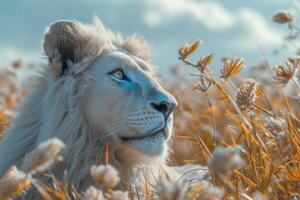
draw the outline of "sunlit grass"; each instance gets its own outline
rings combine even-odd
[[[257,76],[242,78],[240,74],[246,61],[242,58],[226,58],[222,66],[213,66],[215,56],[209,52],[204,52],[205,55],[198,55],[199,59],[194,61],[190,60],[192,54],[198,54],[204,44],[198,40],[190,45],[186,44],[179,48],[179,58],[184,67],[189,67],[195,82],[179,73],[177,68],[173,77],[174,81],[169,86],[171,93],[175,95],[180,105],[175,114],[175,120],[174,153],[171,160],[174,164],[184,164],[193,163],[205,166],[208,170],[208,178],[188,188],[183,187],[179,182],[173,182],[166,177],[159,182],[154,188],[146,182],[143,194],[137,193],[133,187],[123,192],[114,189],[121,182],[117,171],[109,164],[108,145],[105,149],[105,165],[91,167],[91,173],[94,183],[85,191],[80,193],[62,181],[52,176],[47,174],[53,181],[53,185],[45,184],[35,176],[36,171],[42,173],[54,162],[62,159],[58,154],[64,145],[58,140],[51,140],[38,146],[36,150],[29,154],[20,169],[14,167],[10,168],[0,181],[0,199],[8,199],[19,195],[31,186],[35,188],[44,199],[112,199],[162,199],[169,200],[192,199],[300,199],[300,136],[299,75],[300,59],[296,57],[287,59],[273,69],[265,62],[263,67],[251,69],[253,75],[262,73],[266,75],[263,80]],[[10,71],[3,71],[0,82],[1,87],[0,128],[1,137],[9,126],[10,119],[14,116],[15,107],[24,95],[24,90],[17,83],[15,74]],[[275,22],[288,25],[293,35],[299,29],[294,25],[294,16],[287,12],[279,12],[272,18]],[[219,69],[221,76],[216,78],[212,69]],[[19,67],[12,70],[17,71]]]

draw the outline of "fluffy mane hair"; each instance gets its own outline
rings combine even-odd
[[[98,135],[89,134],[89,125],[82,113],[82,106],[80,103],[80,99],[84,98],[85,91],[89,88],[91,81],[85,71],[88,67],[92,67],[93,62],[100,57],[103,52],[119,49],[127,52],[146,61],[150,60],[150,50],[149,46],[143,38],[138,36],[133,36],[127,39],[104,28],[99,19],[95,18],[94,23],[89,25],[84,25],[78,22],[74,22],[64,21],[64,25],[56,27],[54,22],[46,31],[44,41],[44,49],[45,53],[49,59],[49,64],[41,69],[40,76],[38,77],[34,87],[25,101],[18,111],[17,117],[12,121],[12,127],[6,134],[0,144],[0,152],[6,152],[0,154],[0,173],[3,174],[10,165],[20,165],[25,155],[33,149],[41,142],[53,137],[59,138],[67,145],[62,154],[64,161],[55,165],[51,170],[57,177],[63,177],[65,170],[67,171],[66,179],[76,187],[84,187],[91,165],[102,163],[102,155],[106,140]],[[64,65],[72,66],[68,72],[68,76],[62,76],[53,80],[57,76],[52,76],[52,74],[63,74]]]

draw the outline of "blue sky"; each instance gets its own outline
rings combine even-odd
[[[271,21],[271,17],[277,10],[291,10],[295,15],[299,14],[299,0],[212,0],[86,0],[10,0],[1,2],[0,23],[1,28],[0,37],[0,58],[1,66],[7,65],[12,59],[21,58],[26,62],[41,63],[46,62],[42,59],[43,55],[41,45],[44,31],[46,26],[54,20],[63,19],[74,19],[84,22],[90,22],[94,15],[98,16],[106,26],[127,36],[136,33],[144,36],[153,47],[153,62],[162,71],[171,65],[178,63],[177,56],[177,50],[180,45],[186,42],[191,42],[198,38],[204,42],[199,54],[214,53],[219,61],[225,56],[240,56],[245,58],[248,65],[257,63],[263,59],[263,55],[258,47],[260,46],[270,63],[275,64],[296,50],[285,44],[286,49],[275,56],[271,54],[274,48],[280,48],[284,43],[283,38],[287,30],[286,26],[276,24]],[[216,61],[215,65],[220,64]]]

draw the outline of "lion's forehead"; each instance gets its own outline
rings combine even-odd
[[[143,72],[152,76],[152,75],[156,74],[154,68],[152,64],[126,52],[120,50],[116,50],[107,54],[102,57],[100,57],[98,62],[101,66],[102,67],[112,68],[113,67],[124,67],[124,69],[129,70],[134,70],[138,72]]]
[[[158,80],[156,78],[156,74],[151,64],[140,59],[134,56],[124,52],[120,51],[114,51],[100,57],[98,61],[95,62],[94,67],[91,68],[91,75],[98,77],[103,77],[103,75],[108,73],[118,68],[123,69],[125,73],[133,83],[140,85],[142,88],[147,90],[147,88],[151,89],[156,88],[160,88]]]

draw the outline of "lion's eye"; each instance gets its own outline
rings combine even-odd
[[[111,76],[119,80],[124,80],[126,77],[122,69],[117,69],[109,73]]]

